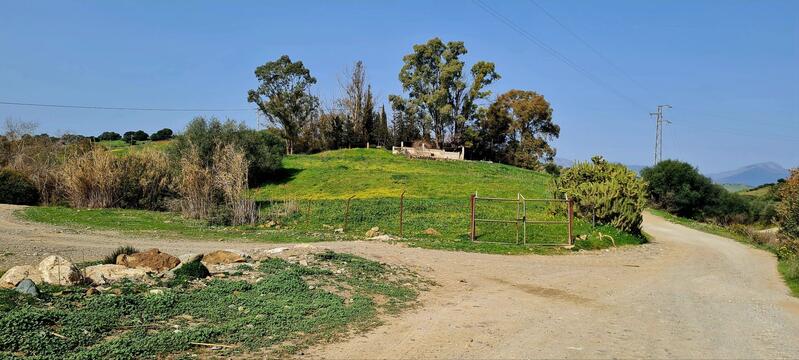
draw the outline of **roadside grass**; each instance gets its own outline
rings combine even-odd
[[[382,233],[390,235],[413,246],[438,249],[507,254],[540,253],[566,253],[562,249],[538,246],[542,244],[565,244],[567,240],[567,225],[527,225],[527,243],[523,243],[524,229],[513,223],[477,223],[478,242],[472,242],[469,235],[470,195],[475,192],[483,196],[515,199],[519,193],[529,199],[553,197],[548,189],[553,179],[547,174],[496,163],[463,161],[410,160],[381,149],[347,149],[308,155],[295,155],[284,158],[282,171],[268,183],[251,190],[251,196],[256,199],[265,223],[258,226],[224,227],[210,227],[203,222],[183,219],[178,214],[137,210],[103,209],[87,210],[53,207],[28,208],[20,214],[26,219],[82,229],[115,230],[152,236],[247,240],[270,242],[296,242],[362,239],[370,228],[378,227]],[[612,236],[618,245],[640,244],[647,241],[641,236],[624,233],[610,227],[592,228],[590,224],[578,219],[574,222],[574,236],[586,238],[577,242],[576,249],[599,249],[613,246],[607,235],[600,238],[599,233]],[[475,210],[477,218],[513,221],[520,216],[515,202],[478,201]],[[527,202],[527,221],[566,221],[565,203]],[[400,232],[400,193],[406,191],[403,203],[403,224]]]
[[[276,258],[265,260],[256,267],[242,268],[250,277],[211,278],[192,281],[180,280],[150,286],[139,283],[123,282],[99,293],[87,296],[85,287],[42,286],[39,299],[19,294],[13,290],[0,289],[0,358],[77,359],[113,358],[117,359],[205,357],[225,358],[257,355],[263,357],[285,356],[315,343],[329,341],[379,325],[381,314],[395,313],[414,304],[419,292],[429,285],[409,271],[347,254],[326,252],[316,255],[307,266]],[[226,345],[216,351],[199,343]]]
[[[778,269],[785,282],[795,297],[799,297],[799,254],[789,254],[781,253],[780,249],[756,242],[747,235],[719,225],[705,223],[690,219],[679,217],[664,211],[657,209],[647,209],[650,213],[662,217],[668,221],[682,225],[693,229],[712,234],[732,239],[745,244],[774,253],[777,257],[778,261]]]

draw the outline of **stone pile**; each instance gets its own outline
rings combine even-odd
[[[132,254],[122,254],[117,257],[115,264],[107,264],[93,265],[80,270],[70,261],[58,255],[52,255],[45,258],[36,266],[26,265],[16,266],[8,270],[0,279],[0,288],[15,288],[20,292],[37,296],[35,285],[48,284],[67,286],[82,284],[101,285],[107,285],[125,279],[145,282],[154,277],[168,278],[174,276],[174,271],[185,264],[199,261],[208,268],[211,274],[229,272],[242,264],[255,260],[259,261],[284,251],[288,248],[276,248],[267,250],[261,250],[254,253],[254,257],[236,250],[218,250],[203,254],[185,254],[178,257],[153,249]]]

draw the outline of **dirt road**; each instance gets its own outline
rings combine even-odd
[[[320,243],[316,246],[350,252],[412,268],[441,285],[422,295],[422,306],[391,319],[373,331],[342,342],[313,348],[300,357],[327,358],[742,358],[799,358],[799,300],[790,297],[776,270],[776,261],[771,254],[719,237],[695,231],[647,214],[643,228],[656,239],[649,245],[563,256],[506,256],[438,251],[367,242]],[[194,252],[222,248],[250,249],[275,247],[269,244],[135,239],[115,233],[76,233],[51,226],[24,222],[12,217],[13,207],[0,205],[0,252],[14,253],[0,258],[0,269],[16,264],[34,262],[48,253],[60,253],[76,260],[98,258],[120,244],[130,244],[141,248],[156,247],[171,253]]]

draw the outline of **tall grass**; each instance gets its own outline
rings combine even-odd
[[[231,225],[254,224],[258,221],[258,213],[255,202],[245,196],[248,189],[248,176],[249,162],[246,158],[244,152],[237,150],[233,145],[229,144],[224,146],[218,146],[214,152],[213,171],[213,179],[214,185],[222,195],[223,201],[222,206],[229,210],[231,218]]]
[[[213,183],[211,170],[204,165],[203,159],[201,159],[197,148],[193,146],[180,159],[180,174],[176,183],[175,189],[179,196],[176,202],[177,208],[184,216],[194,219],[207,219],[212,211],[214,205],[213,200]]]
[[[96,148],[84,154],[73,155],[66,160],[61,170],[61,178],[67,199],[73,207],[90,208],[105,208],[114,206],[117,196],[122,172],[116,157],[106,150],[101,148]]]

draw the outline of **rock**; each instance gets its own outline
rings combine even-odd
[[[372,227],[371,229],[366,232],[365,236],[368,238],[373,238],[382,234],[380,231],[379,227]]]
[[[43,282],[41,272],[32,266],[27,265],[11,267],[0,279],[0,288],[13,288],[25,279],[29,279],[36,283],[40,284]]]
[[[160,295],[164,294],[164,290],[162,289],[151,289],[150,291],[149,289],[149,294],[154,295]]]
[[[277,254],[287,250],[289,249],[285,247],[280,247],[276,248],[270,249],[266,251],[269,254]]]
[[[392,239],[390,235],[382,234],[384,235],[373,236],[375,237],[370,237],[369,240],[378,241],[388,241],[392,240]]]
[[[146,270],[159,272],[169,270],[179,265],[181,261],[177,257],[161,252],[157,249],[151,249],[144,252],[135,253],[130,255],[122,254],[119,255],[116,260],[116,264],[125,266],[131,268],[146,269]]]
[[[139,268],[130,268],[123,265],[109,264],[88,266],[84,270],[86,278],[90,279],[95,285],[104,285],[125,279],[129,279],[135,281],[140,281],[147,278],[147,271]]]
[[[334,231],[334,233],[344,233],[344,229],[342,228],[336,228]]]
[[[206,266],[211,265],[238,263],[246,262],[248,260],[241,253],[225,250],[219,250],[204,255],[202,261]]]
[[[24,279],[16,286],[15,290],[20,293],[33,296],[34,297],[38,297],[39,293],[37,288],[34,282],[30,279]]]
[[[70,262],[61,256],[55,255],[51,255],[42,260],[38,265],[38,269],[41,274],[43,282],[50,284],[61,285],[74,285],[80,282],[83,278],[81,272]]]
[[[433,228],[428,228],[423,231],[423,234],[433,236],[439,236],[441,235],[440,232]]]
[[[204,255],[200,254],[188,253],[190,254],[185,254],[178,256],[178,258],[182,264],[190,263],[191,262],[198,261],[202,260],[203,256]]]
[[[90,287],[85,293],[86,296],[90,296],[94,295],[98,293],[98,290],[96,288],[92,287]]]

